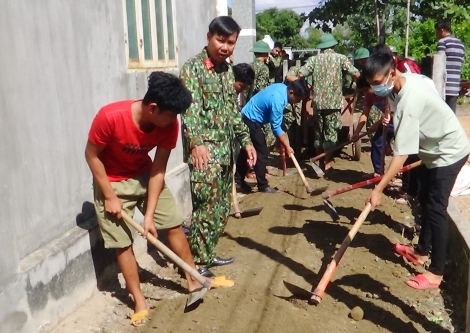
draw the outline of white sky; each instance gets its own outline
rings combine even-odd
[[[255,9],[257,12],[265,10],[273,7],[277,7],[279,9],[292,9],[299,13],[303,12],[308,13],[318,4],[319,0],[259,0],[255,0]],[[232,0],[227,0],[230,8],[232,5]]]

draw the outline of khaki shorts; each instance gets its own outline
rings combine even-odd
[[[132,245],[136,232],[133,228],[129,227],[122,219],[118,219],[115,215],[105,212],[104,207],[104,196],[98,184],[94,181],[94,198],[95,208],[101,233],[104,240],[105,248],[124,248]],[[149,174],[145,174],[137,177],[118,182],[111,182],[114,191],[123,204],[123,208],[130,216],[134,216],[134,211],[136,207],[144,214],[145,213],[147,198],[147,189]],[[174,228],[182,224],[183,219],[177,209],[175,201],[170,191],[165,185],[160,195],[154,216],[155,225],[157,230]]]

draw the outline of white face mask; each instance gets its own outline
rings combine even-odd
[[[386,81],[386,82],[383,83],[378,85],[371,85],[371,87],[373,90],[374,94],[375,94],[378,96],[385,97],[389,95],[392,91],[394,87],[394,82],[391,83],[393,84],[389,87],[388,88],[388,83],[391,77],[391,71],[390,73]]]

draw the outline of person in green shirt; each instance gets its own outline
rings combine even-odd
[[[416,265],[421,266],[426,262],[430,253],[431,262],[427,271],[408,280],[406,284],[415,289],[438,288],[443,278],[449,234],[449,223],[447,217],[447,208],[450,194],[460,169],[466,163],[470,150],[470,145],[463,129],[453,111],[431,86],[426,83],[427,77],[417,74],[396,71],[393,55],[389,52],[379,52],[371,55],[364,67],[363,74],[376,95],[387,97],[397,104],[393,119],[395,133],[394,156],[381,181],[370,194],[366,202],[370,202],[372,211],[381,203],[382,192],[400,169],[409,155],[417,153],[423,164],[419,174],[421,187],[419,199],[422,209],[422,225],[417,247],[395,243],[395,251]]]

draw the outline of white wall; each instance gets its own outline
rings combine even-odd
[[[0,215],[2,254],[0,261],[0,327],[10,312],[28,303],[21,292],[24,288],[24,272],[20,270],[21,261],[45,245],[76,228],[76,219],[85,201],[92,201],[91,175],[84,159],[84,150],[90,124],[95,114],[101,106],[117,100],[143,97],[146,90],[146,72],[131,72],[126,69],[123,6],[121,0],[46,0],[38,1],[16,0],[0,0],[0,113],[0,155],[0,200],[3,204]],[[192,55],[198,52],[205,46],[207,27],[216,14],[216,0],[176,1],[178,60],[180,65]],[[180,203],[184,216],[190,212],[190,200],[187,184],[187,169],[182,163],[181,140],[171,157],[168,170],[173,177],[167,181]],[[25,310],[28,321],[32,314]]]

